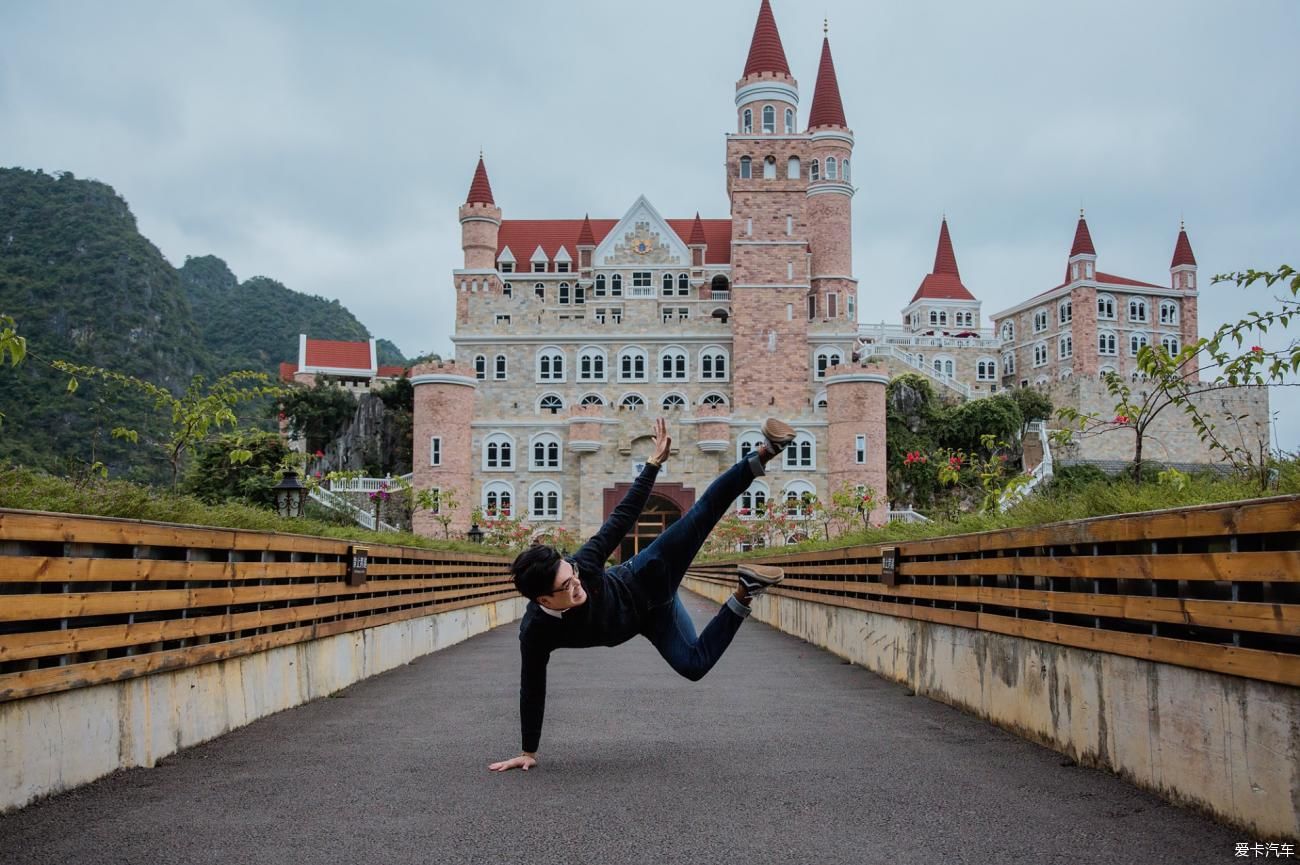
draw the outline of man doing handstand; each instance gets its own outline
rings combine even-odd
[[[686,514],[629,561],[606,571],[604,563],[636,521],[648,499],[661,464],[669,455],[671,441],[662,417],[655,422],[655,451],[640,475],[600,530],[569,559],[551,547],[536,545],[519,555],[511,566],[517,591],[531,600],[520,624],[521,673],[520,708],[523,753],[511,759],[490,764],[489,769],[499,771],[536,766],[544,713],[547,665],[554,649],[620,645],[639,633],[647,638],[676,672],[696,682],[716,664],[749,613],[749,600],[784,577],[780,568],[757,565],[740,565],[738,587],[699,636],[676,592],[683,576],[714,526],[773,458],[794,439],[794,429],[779,420],[768,419],[762,427],[766,441],[716,479]]]

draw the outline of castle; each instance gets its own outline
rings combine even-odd
[[[1131,374],[1138,347],[1148,342],[1175,349],[1196,337],[1196,264],[1185,230],[1178,233],[1169,287],[1103,274],[1082,213],[1062,284],[994,316],[992,329],[983,328],[980,303],[962,283],[946,219],[941,225],[934,267],[903,311],[902,325],[860,325],[850,239],[854,135],[845,117],[828,37],[824,40],[806,124],[800,132],[800,87],[791,72],[768,0],[762,1],[744,71],[735,88],[735,129],[726,136],[726,181],[731,213],[726,219],[664,218],[643,195],[618,219],[504,220],[481,155],[459,216],[465,265],[455,271],[455,361],[415,367],[415,487],[454,490],[460,504],[452,529],[467,530],[471,508],[526,515],[537,529],[558,524],[586,537],[597,529],[635,477],[650,448],[651,419],[664,413],[675,445],[646,512],[621,552],[631,555],[678,517],[717,474],[759,442],[764,417],[780,416],[798,429],[798,439],[738,503],[752,513],[763,501],[782,502],[793,517],[805,516],[804,493],[874,490],[873,523],[886,521],[885,385],[898,372],[921,372],[946,393],[966,399],[1021,385],[1058,391],[1087,380],[1094,390],[1103,371]],[[441,534],[430,513],[417,513],[416,531]]]

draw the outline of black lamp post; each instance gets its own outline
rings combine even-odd
[[[273,488],[277,512],[281,517],[290,518],[301,517],[304,511],[306,496],[309,489],[298,480],[297,472],[290,470],[285,472],[281,481]]]
[[[482,543],[484,537],[484,533],[475,521],[467,533],[468,539],[476,543]]]

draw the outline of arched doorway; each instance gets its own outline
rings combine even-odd
[[[639,518],[622,541],[616,553],[618,560],[624,562],[643,550],[669,526],[676,522],[694,502],[695,497],[693,489],[688,489],[679,483],[662,483],[656,484]],[[604,513],[606,520],[632,485],[625,483],[619,483],[604,491]]]

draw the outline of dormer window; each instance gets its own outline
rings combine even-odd
[[[543,273],[547,271],[546,261],[534,261],[532,264],[532,272],[537,273]]]
[[[514,273],[514,262],[503,261],[499,263],[498,268],[501,273]]]
[[[557,262],[556,268],[557,272],[564,273],[570,272],[570,262]]]

